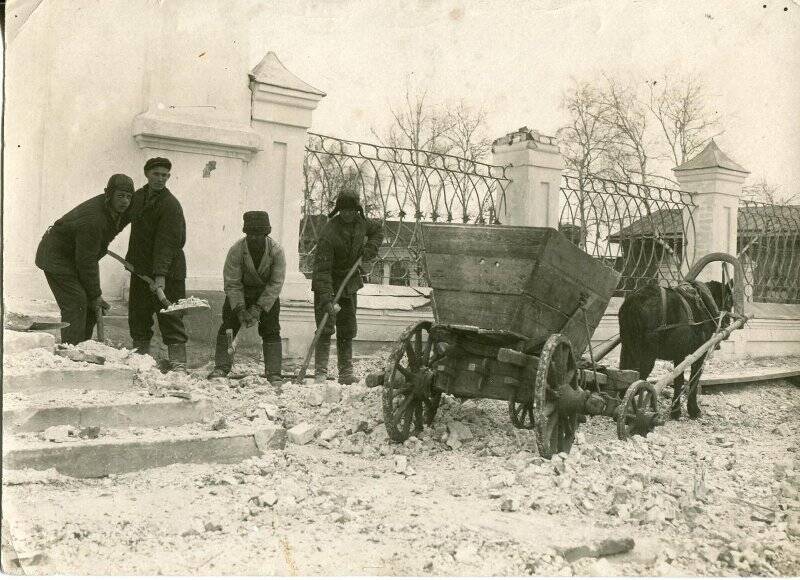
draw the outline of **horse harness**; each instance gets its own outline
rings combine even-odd
[[[691,326],[699,326],[715,319],[719,315],[719,311],[708,289],[701,282],[694,281],[682,283],[669,289],[674,290],[680,302],[687,317],[687,321],[667,325],[667,288],[659,286],[661,301],[661,324],[652,332],[657,333],[675,328]],[[710,316],[696,323],[691,303],[695,304],[700,312],[704,311]]]

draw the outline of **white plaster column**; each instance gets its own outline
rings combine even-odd
[[[245,205],[265,209],[270,213],[274,236],[281,242],[287,261],[287,276],[281,297],[290,300],[311,300],[310,283],[299,270],[299,231],[304,188],[303,167],[307,137],[307,129],[311,126],[312,112],[325,94],[304,82],[287,70],[273,52],[269,52],[250,74],[252,98],[252,127],[261,137],[263,153],[255,157],[244,174]]]
[[[708,253],[715,252],[723,252],[736,255],[737,251],[738,216],[739,201],[744,181],[749,172],[731,159],[719,149],[713,139],[701,153],[673,170],[681,189],[693,193],[693,200],[696,206],[692,212],[693,227],[687,227],[687,248],[689,265]],[[698,277],[701,281],[721,280],[721,264],[717,262],[708,265]],[[689,217],[685,210],[684,215],[684,223],[688,223]]]
[[[504,166],[510,165],[505,174],[513,180],[506,190],[506,213],[499,216],[501,224],[558,228],[559,214],[559,196],[563,164],[563,160],[554,137],[544,136],[537,131],[524,127],[494,141],[492,147],[492,164]]]

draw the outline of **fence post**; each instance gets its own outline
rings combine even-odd
[[[682,189],[693,193],[693,200],[696,206],[691,213],[695,228],[687,227],[686,251],[689,265],[701,257],[712,252],[725,252],[733,255],[737,254],[738,210],[742,184],[749,172],[727,156],[712,139],[701,153],[672,170]],[[721,264],[717,262],[706,267],[697,279],[705,281],[721,279]],[[684,221],[688,221],[688,216],[684,214]]]
[[[507,225],[550,227],[558,229],[559,215],[559,199],[563,160],[554,137],[545,136],[534,130],[523,127],[518,130],[493,141],[491,164],[505,166],[510,165],[505,174],[512,180],[506,190],[506,208],[505,215],[499,214],[500,222]]]
[[[252,94],[252,126],[262,137],[264,152],[253,159],[246,171],[243,186],[245,190],[245,204],[248,209],[265,208],[269,211],[274,235],[280,242],[285,253],[287,265],[286,279],[281,297],[290,300],[307,300],[310,296],[310,283],[300,271],[299,256],[299,233],[304,187],[303,165],[307,140],[307,129],[311,126],[312,112],[325,94],[304,82],[286,69],[273,52],[268,52],[250,74],[250,87]]]

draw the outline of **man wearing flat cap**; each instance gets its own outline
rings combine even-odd
[[[250,327],[257,324],[262,343],[266,378],[272,383],[281,384],[282,349],[279,323],[280,307],[279,296],[285,279],[286,267],[284,253],[280,245],[269,236],[271,229],[268,213],[263,211],[247,211],[243,216],[245,237],[238,240],[230,249],[227,255],[223,270],[225,297],[222,314],[223,320],[217,335],[215,354],[215,367],[208,378],[224,377],[230,372],[233,361],[232,355],[228,354],[228,343],[226,331],[230,329],[235,337],[242,326]]]
[[[351,384],[357,380],[353,373],[352,358],[352,341],[357,332],[357,291],[364,286],[359,271],[350,278],[338,302],[341,309],[337,314],[332,301],[347,273],[360,256],[367,261],[374,259],[383,240],[383,231],[381,225],[371,220],[366,219],[355,187],[349,184],[342,187],[333,210],[318,239],[315,255],[312,282],[312,289],[314,293],[315,319],[318,328],[325,312],[330,314],[316,347],[315,354],[315,381],[321,382],[326,380],[330,348],[330,338],[335,328],[337,343],[338,381],[342,384]]]
[[[129,213],[131,225],[129,244],[126,260],[132,264],[136,272],[150,277],[155,281],[151,287],[135,275],[131,276],[128,313],[130,334],[136,351],[141,354],[149,354],[153,330],[153,315],[156,314],[163,342],[167,346],[169,358],[167,370],[185,371],[187,334],[182,320],[179,316],[159,314],[162,307],[156,296],[156,291],[159,287],[172,303],[185,297],[186,262],[183,248],[186,241],[186,226],[181,204],[167,188],[166,183],[170,176],[171,162],[167,159],[158,157],[147,160],[143,170],[148,183],[134,193]]]
[[[104,193],[82,203],[57,220],[45,233],[37,249],[35,264],[43,271],[61,312],[61,322],[68,322],[69,326],[61,330],[62,343],[76,344],[91,339],[98,309],[107,312],[110,307],[102,297],[98,261],[106,253],[108,246],[125,225],[124,215],[130,204],[134,189],[132,178],[122,174],[115,174],[109,179]]]

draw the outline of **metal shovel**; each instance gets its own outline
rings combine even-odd
[[[200,311],[209,310],[208,306],[203,305],[175,306],[165,295],[161,288],[157,288],[155,292],[158,299],[164,308],[169,310],[160,314],[184,316],[183,315]],[[148,276],[136,272],[134,266],[116,253],[108,250],[107,254],[118,261],[124,266],[126,270],[135,275],[152,287],[154,284],[154,280]]]
[[[298,370],[295,382],[300,384],[304,382],[308,366],[316,345],[330,316],[330,312],[326,312],[323,317],[316,331],[303,362]],[[338,302],[347,284],[353,275],[358,269],[362,262],[362,258],[360,256],[348,272],[338,290],[332,302],[334,309],[338,307]]]

